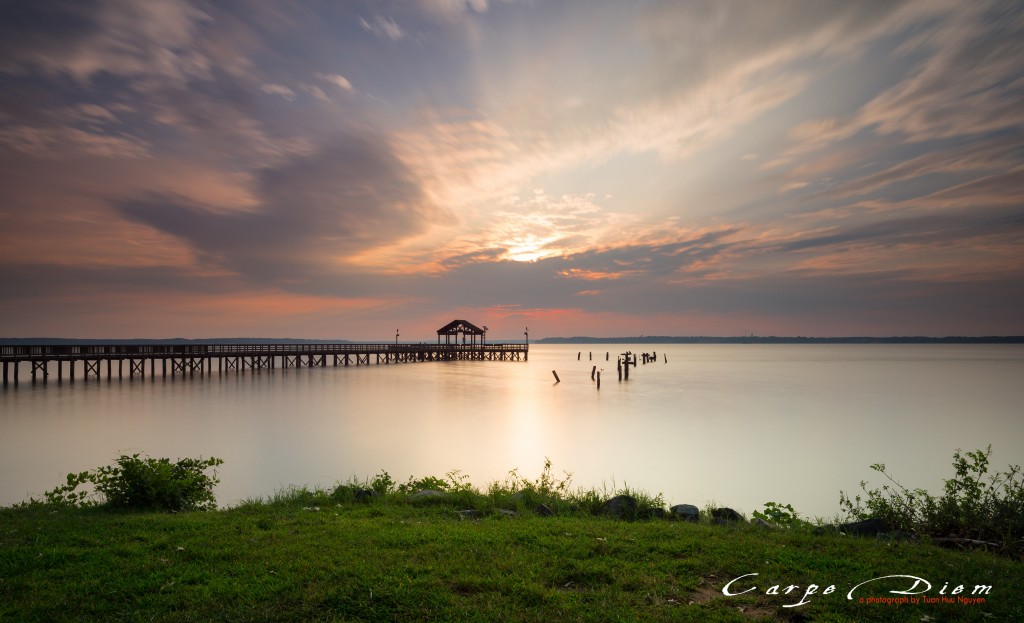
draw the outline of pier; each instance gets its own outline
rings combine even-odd
[[[350,366],[452,361],[527,361],[529,344],[483,344],[346,343],[230,344],[205,343],[201,344],[89,345],[0,345],[0,360],[2,364],[3,386],[16,385],[28,374],[33,382],[69,382],[98,380],[191,377],[220,373],[320,366]]]

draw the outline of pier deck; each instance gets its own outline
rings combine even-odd
[[[56,375],[57,382],[76,382],[76,371],[82,380],[124,378],[191,377],[214,373],[214,359],[218,373],[296,367],[366,365],[442,361],[527,361],[528,344],[449,344],[385,343],[367,344],[353,343],[335,344],[313,343],[275,344],[208,344],[28,345],[0,345],[4,386],[18,385],[22,371],[30,374],[32,382],[46,382]]]

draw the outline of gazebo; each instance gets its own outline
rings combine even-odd
[[[466,337],[469,336],[469,345],[476,345],[479,336],[479,344],[483,345],[486,332],[486,327],[482,329],[467,321],[458,319],[452,321],[443,327],[437,330],[438,338],[438,344],[440,344],[442,334],[445,338],[445,344],[449,346],[454,335],[456,345],[460,344],[459,336],[461,333],[461,345],[467,344]]]

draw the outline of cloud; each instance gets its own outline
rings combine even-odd
[[[877,133],[902,135],[912,141],[920,141],[986,133],[1024,124],[1024,100],[1019,85],[1024,76],[1024,68],[1013,60],[1024,55],[1024,13],[1019,6],[979,3],[978,8],[967,8],[953,13],[926,36],[918,35],[914,53],[926,51],[928,56],[910,75],[863,106],[851,124],[863,127],[873,127]]]
[[[349,92],[353,91],[353,87],[350,81],[343,76],[336,74],[317,74],[318,78],[343,90]]]
[[[48,73],[67,74],[84,83],[101,73],[129,77],[160,75],[163,79],[183,81],[193,76],[209,76],[209,62],[193,45],[208,15],[184,0],[155,0],[144,2],[128,0],[85,0],[70,3],[57,0],[40,0],[5,7],[0,29],[0,71],[19,74],[38,69]]]
[[[441,214],[425,203],[414,179],[379,140],[371,137],[345,136],[309,156],[297,156],[276,167],[263,170],[257,176],[259,208],[244,212],[216,212],[174,196],[153,197],[121,202],[118,207],[121,216],[181,239],[212,263],[267,283],[307,279],[344,272],[349,254],[415,233]]]
[[[927,28],[909,28],[910,36],[896,51],[905,56],[919,58],[902,78],[869,100],[850,116],[813,119],[798,124],[790,132],[791,145],[784,154],[765,167],[777,167],[863,133],[886,136],[911,143],[981,135],[1020,128],[1024,123],[1024,97],[1019,86],[1024,77],[1024,68],[1013,60],[1024,53],[1024,11],[1019,6],[994,3],[955,4],[923,3],[919,7],[933,11]]]
[[[418,0],[419,5],[425,10],[430,13],[445,17],[449,17],[469,12],[483,13],[487,12],[490,3],[489,0]]]
[[[362,17],[358,19],[361,28],[366,31],[379,37],[386,38],[396,42],[405,36],[405,33],[397,23],[391,18],[378,15],[369,20],[369,21]]]
[[[314,97],[322,102],[328,103],[332,101],[330,99],[326,94],[320,87],[313,85],[308,85],[304,84],[301,88],[308,93]]]
[[[290,101],[294,101],[296,97],[295,91],[285,86],[276,84],[266,84],[261,87],[261,91],[268,94],[278,95]]]
[[[871,174],[851,179],[825,192],[821,196],[830,198],[869,195],[897,183],[935,174],[971,174],[1002,171],[1024,164],[1020,151],[1021,137],[1015,133],[1008,136],[1001,136],[976,142],[965,146],[958,145],[932,151],[903,161]]]
[[[46,158],[64,158],[74,152],[115,159],[132,159],[143,158],[149,155],[147,142],[126,134],[103,134],[70,127],[51,127],[7,126],[0,128],[0,146],[32,156]]]

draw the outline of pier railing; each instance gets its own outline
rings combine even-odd
[[[338,344],[318,343],[300,344],[211,344],[167,345],[163,344],[149,345],[0,345],[0,358],[26,360],[36,357],[65,357],[148,356],[162,357],[187,356],[244,356],[259,354],[289,355],[299,353],[327,354],[400,352],[404,353],[425,351],[476,352],[496,352],[527,348],[522,344],[479,344],[471,345],[402,343],[398,344],[382,343],[344,343]]]

